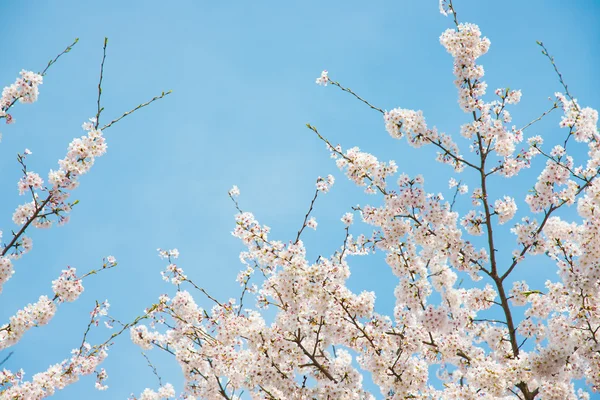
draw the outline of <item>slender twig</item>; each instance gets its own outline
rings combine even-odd
[[[307,225],[306,224],[311,212],[312,212],[314,204],[318,196],[319,190],[317,189],[311,202],[310,205],[309,209],[304,218],[304,220],[302,226],[298,232],[294,244],[297,244],[300,239],[300,237]]]
[[[156,366],[153,364],[152,363],[148,356],[143,352],[141,352],[142,355],[146,360],[148,364],[148,365],[152,370],[153,374],[157,377],[159,385],[160,386],[162,387],[162,380],[159,374],[158,373]]]
[[[234,203],[235,207],[241,215],[243,212],[239,206],[238,202],[237,201],[231,194],[232,193],[228,193],[228,195],[230,198]]]
[[[459,181],[457,184],[455,192],[453,196],[453,198],[450,206],[450,210],[451,212],[455,204],[457,197],[458,194],[460,190],[460,186],[462,181]]]
[[[244,299],[245,295],[248,291],[249,283],[251,275],[248,275],[244,281],[244,286],[242,292],[240,296],[240,302],[239,307],[237,313],[238,316],[240,316],[243,309]],[[258,263],[257,265],[255,261],[254,269],[259,268]]]
[[[102,60],[100,68],[100,74],[98,86],[97,109],[96,120],[94,126],[96,130],[98,128],[100,119],[100,115],[104,108],[101,106],[102,84],[103,79],[104,67],[106,56],[106,51],[108,40],[107,36],[104,38],[103,55]]]
[[[76,38],[73,43],[68,46],[52,60],[50,60],[45,68],[40,74],[41,76],[45,76],[48,69],[55,63],[56,63],[59,58],[63,55],[71,51],[74,46],[78,43],[79,39],[80,38]]]
[[[567,85],[563,79],[563,77],[556,64],[554,60],[554,57],[550,55],[547,49],[544,44],[540,41],[535,42],[541,47],[542,47],[542,54],[546,56],[548,58],[552,65],[555,71],[558,76],[559,80],[565,91],[565,93],[570,100],[573,101],[574,99],[570,93]],[[579,110],[576,104],[574,102],[574,106],[578,112]]]
[[[100,306],[98,302],[99,301],[96,301],[96,305],[94,309],[91,314],[91,317],[86,329],[82,338],[82,341],[79,350],[79,354],[81,354],[83,348],[86,342],[86,339],[92,325],[93,325],[96,318],[96,311],[99,307]]]
[[[95,270],[95,269],[90,271],[78,278],[80,280],[85,278],[89,276],[98,274],[98,272],[105,270],[107,270],[113,268],[117,266],[117,263],[113,264],[104,264],[99,270]]]
[[[555,102],[551,108],[546,111],[537,118],[533,120],[521,128],[520,127],[519,131],[523,131],[535,123],[539,121],[545,116],[554,110],[558,108],[558,104]]]
[[[185,277],[181,275],[180,276],[184,282],[188,282],[189,283],[195,288],[200,291],[211,300],[220,306],[224,306],[220,302],[209,294],[208,293],[206,290],[198,286],[192,281],[186,277]]]
[[[457,19],[457,15],[452,3],[452,0],[449,0],[449,4],[448,7],[451,11],[453,15],[453,17],[454,23],[458,31],[458,26],[459,24]]]
[[[344,87],[338,82],[332,80],[328,78],[329,83],[340,88],[341,90],[351,94],[352,95],[359,100],[367,105],[372,109],[378,111],[383,114],[385,114],[385,111],[371,104],[366,100],[364,99],[354,92],[349,88]]]
[[[139,105],[129,111],[125,112],[124,114],[107,124],[103,126],[100,130],[105,130],[129,115],[138,110],[149,105],[155,101],[163,98],[172,93],[172,91],[170,90],[166,92],[162,92],[160,96],[156,96],[147,102]]]
[[[156,305],[153,305],[149,311],[143,315],[137,317],[131,322],[122,325],[122,328],[117,332],[112,334],[106,341],[99,345],[94,346],[94,350],[92,351],[90,355],[93,355],[97,353],[102,349],[108,346],[110,346],[110,342],[115,338],[122,334],[126,330],[137,325],[141,321],[150,317],[150,313],[154,311]]]
[[[342,251],[340,252],[339,259],[340,263],[341,263],[344,257],[344,255],[347,249],[347,243],[349,235],[349,226],[346,226],[345,229],[345,236],[342,248]]]
[[[0,366],[2,366],[5,362],[6,364],[6,361],[10,359],[10,357],[15,353],[12,351],[1,361],[0,362]]]

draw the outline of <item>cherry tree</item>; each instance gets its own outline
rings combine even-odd
[[[427,192],[423,176],[393,178],[398,168],[394,161],[384,162],[358,148],[332,144],[315,126],[307,125],[326,146],[336,164],[350,180],[378,199],[379,205],[359,205],[341,217],[347,235],[336,253],[309,262],[302,238],[305,228],[317,229],[317,221],[311,213],[318,197],[330,191],[334,177],[317,178],[314,197],[296,237],[286,242],[270,238],[270,229],[238,204],[239,189],[235,186],[228,192],[238,211],[234,234],[248,248],[239,255],[244,266],[237,279],[243,289],[239,300],[220,301],[189,279],[177,263],[178,250],[159,250],[159,255],[168,261],[162,277],[177,287],[173,297],[163,296],[145,313],[153,322],[130,328],[131,339],[143,349],[159,349],[175,356],[185,376],[184,398],[231,399],[245,398],[268,399],[482,399],[587,399],[600,389],[599,302],[598,228],[600,155],[597,111],[580,105],[572,96],[545,45],[538,43],[557,73],[565,93],[555,93],[550,109],[523,127],[511,126],[511,108],[521,100],[521,91],[499,87],[487,101],[483,66],[477,62],[491,47],[477,25],[460,22],[452,1],[440,1],[440,12],[453,20],[454,27],[442,32],[440,43],[452,57],[459,106],[467,117],[458,135],[444,133],[429,125],[421,111],[400,108],[384,111],[333,79],[324,71],[315,83],[339,88],[382,115],[386,131],[395,139],[405,138],[411,147],[435,146],[438,161],[455,170],[449,185],[455,192],[451,202],[436,192]],[[382,315],[374,311],[375,293],[353,293],[346,285],[350,273],[349,256],[366,255],[380,251],[397,279],[394,315]],[[547,257],[556,265],[558,278],[530,288],[527,282],[511,280],[513,272],[533,257]],[[490,197],[490,187],[496,180],[516,178],[523,169],[542,166],[532,190],[522,199],[509,193],[499,198]],[[564,133],[561,143],[548,148],[541,136],[527,136],[528,128],[555,110],[562,112],[559,124]],[[173,387],[162,384],[159,390],[145,389],[139,399],[166,398],[173,395]],[[355,234],[351,229],[355,216],[375,228],[371,234]],[[497,230],[508,223],[516,242],[499,244]],[[457,195],[471,195],[465,213],[456,212]],[[198,306],[193,294],[207,297],[215,304],[210,310]],[[587,146],[587,159],[575,162],[576,146]],[[566,218],[560,211],[575,205],[580,219]],[[529,216],[513,221],[518,206],[528,208]],[[380,392],[368,390],[363,378],[367,373]],[[254,298],[256,307],[249,307],[246,295]],[[501,252],[508,253],[510,262],[504,264]],[[464,182],[476,184],[471,190]]]
[[[191,280],[177,263],[178,249],[157,249],[167,265],[161,277],[174,285],[172,295],[163,295],[132,321],[123,324],[108,317],[108,304],[97,303],[87,330],[102,320],[117,328],[105,343],[88,345],[86,334],[71,358],[25,381],[20,372],[0,371],[0,396],[13,399],[44,398],[87,374],[97,374],[97,389],[105,389],[106,372],[99,367],[113,339],[125,332],[143,350],[155,349],[174,356],[181,368],[185,382],[179,397],[189,399],[481,399],[590,399],[591,394],[600,391],[600,331],[599,198],[600,148],[597,110],[580,105],[570,92],[546,46],[538,42],[565,91],[554,95],[549,109],[522,127],[510,126],[512,107],[520,103],[521,91],[501,87],[488,97],[483,68],[477,61],[491,46],[477,25],[461,22],[451,0],[440,0],[440,11],[454,25],[441,34],[440,43],[452,57],[459,107],[465,114],[465,123],[451,135],[428,124],[422,111],[400,108],[385,111],[322,72],[315,83],[344,91],[383,116],[383,125],[393,139],[406,139],[411,147],[434,146],[438,161],[454,171],[449,202],[439,191],[427,191],[423,176],[398,175],[395,161],[382,162],[368,152],[331,143],[317,127],[307,124],[348,179],[373,196],[376,205],[358,205],[341,215],[346,237],[336,252],[309,261],[303,239],[307,228],[319,228],[313,213],[319,197],[333,189],[334,176],[317,177],[311,203],[296,236],[282,240],[270,238],[270,228],[243,209],[236,185],[228,193],[237,211],[233,233],[246,246],[240,257],[243,267],[237,278],[242,290],[238,299],[221,300]],[[4,247],[0,263],[0,282],[5,283],[13,273],[13,262],[32,247],[24,233],[29,226],[49,227],[53,221],[64,224],[72,207],[68,193],[78,185],[78,180],[106,150],[103,132],[119,120],[100,126],[101,74],[96,117],[83,125],[86,135],[72,142],[57,171],[50,171],[46,186],[39,175],[27,169],[28,150],[17,156],[24,172],[18,188],[32,200],[16,209],[13,220],[21,227]],[[0,348],[9,348],[31,328],[49,322],[61,301],[74,301],[83,289],[82,280],[92,274],[116,266],[114,257],[105,257],[99,269],[79,276],[74,269],[65,270],[52,284],[54,294],[24,308],[0,328]],[[351,256],[367,256],[381,252],[397,280],[394,315],[376,313],[374,292],[355,293],[348,288]],[[33,102],[46,71],[40,74],[26,73],[2,93],[2,117],[12,123],[9,109],[18,101]],[[556,268],[556,278],[541,284],[512,279],[519,267],[541,259],[550,260]],[[520,196],[509,186],[502,197],[491,196],[491,186],[505,179],[513,179],[530,167],[540,171],[528,195]],[[559,145],[530,134],[529,128],[548,115],[561,113],[557,131],[562,134]],[[160,384],[132,397],[145,400],[177,397],[174,385],[163,383],[155,367]],[[515,240],[511,243],[499,240],[500,229],[509,229]],[[360,219],[374,229],[360,234],[353,221]],[[211,309],[200,308],[198,295],[214,304]],[[527,210],[528,216],[515,220],[517,208]],[[577,218],[565,211],[570,205],[577,209]]]

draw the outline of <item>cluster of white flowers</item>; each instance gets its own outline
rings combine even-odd
[[[495,201],[494,206],[494,211],[498,216],[499,224],[503,224],[511,220],[514,216],[517,210],[517,206],[513,198],[509,196],[504,196],[502,200],[499,199]]]
[[[32,189],[36,190],[41,189],[43,185],[43,181],[41,177],[37,173],[33,172],[27,172],[25,176],[20,180],[18,184],[19,194],[22,195],[28,190]]]
[[[239,188],[235,185],[229,190],[228,194],[232,197],[238,197],[240,194]]]
[[[328,75],[328,71],[327,70],[323,70],[320,76],[316,80],[316,82],[318,85],[327,86],[327,85],[329,81]]]
[[[53,185],[54,193],[60,189],[66,189],[70,190],[78,187],[78,177],[88,172],[93,165],[96,158],[105,154],[107,149],[106,143],[101,131],[95,127],[96,122],[96,118],[92,118],[87,122],[83,123],[82,128],[88,132],[86,136],[82,136],[73,140],[69,145],[67,154],[65,158],[59,161],[59,169],[55,171],[50,171],[48,180]]]
[[[454,12],[450,5],[452,3],[448,1],[450,0],[439,0],[439,9],[441,14],[445,16],[448,16],[449,14],[453,14]]]
[[[569,100],[561,93],[558,92],[554,94],[558,101],[562,106],[564,113],[560,123],[560,127],[567,127],[572,129],[572,133],[577,141],[584,142],[589,142],[590,140],[598,138],[598,111],[589,107],[583,108],[580,107],[576,100]]]
[[[11,123],[15,120],[6,112],[17,100],[23,103],[32,103],[37,100],[39,92],[38,86],[43,83],[43,77],[40,75],[30,71],[22,70],[20,73],[20,77],[11,85],[4,88],[0,100],[0,118],[5,117],[7,123]]]
[[[458,193],[463,194],[469,193],[468,192],[468,185],[464,184],[461,185],[455,178],[450,178],[449,183],[449,188],[452,188],[457,187],[457,189]]]
[[[179,253],[178,249],[164,250],[159,248],[157,249],[160,258],[165,259],[171,258],[176,259],[179,257]]]
[[[139,346],[143,349],[147,350],[152,348],[152,342],[156,340],[160,339],[160,335],[156,333],[149,332],[148,328],[144,325],[140,325],[130,329],[130,336],[133,343]]]
[[[128,400],[159,400],[163,399],[174,398],[176,395],[175,389],[171,384],[167,383],[159,388],[157,392],[154,391],[148,388],[144,390],[141,394],[139,398],[132,395]]]
[[[13,345],[19,341],[26,331],[35,326],[39,326],[46,325],[53,317],[56,311],[56,304],[46,296],[41,296],[36,303],[28,305],[10,318],[10,322],[0,328],[0,349],[4,349]]]
[[[415,111],[406,109],[396,108],[384,114],[384,120],[386,125],[386,129],[391,136],[397,139],[402,138],[405,134],[410,136],[412,138],[419,138],[426,134],[427,130],[427,126],[422,111]],[[415,139],[411,143],[421,143]]]
[[[77,277],[75,268],[69,268],[62,271],[62,272],[58,279],[52,281],[52,285],[54,293],[61,301],[72,302],[78,298],[84,290],[81,280]]]
[[[12,262],[9,257],[1,256],[0,257],[0,293],[2,292],[2,288],[4,283],[10,279],[14,273],[14,269],[12,263]]]
[[[330,190],[333,185],[335,181],[335,178],[331,174],[326,177],[327,178],[318,177],[316,184],[317,189],[321,192],[326,193]]]
[[[343,156],[338,156],[337,152],[332,152],[332,156],[336,159],[336,164],[340,170],[346,169],[346,176],[360,186],[366,186],[365,192],[371,194],[376,193],[377,189],[384,190],[387,184],[386,178],[396,173],[397,169],[397,165],[393,160],[387,163],[378,161],[376,157],[368,153],[362,152],[357,146],[347,150]]]
[[[484,233],[483,229],[486,222],[485,216],[480,212],[474,210],[470,210],[461,220],[461,225],[465,227],[469,234],[473,235],[478,236],[482,235]]]
[[[76,275],[76,268],[70,268],[63,270],[58,279],[52,281],[52,287],[55,295],[51,300],[46,296],[41,296],[36,303],[28,305],[17,312],[14,316],[10,318],[10,322],[0,328],[0,349],[10,347],[17,343],[28,330],[35,326],[40,326],[45,325],[52,319],[55,314],[57,309],[57,305],[65,301],[70,302],[75,301],[84,290],[81,280]],[[106,301],[97,305],[92,313],[92,316],[97,326],[97,321],[96,316],[106,316],[109,305]],[[109,256],[113,262],[108,264],[110,267],[116,265],[116,260]],[[1,257],[0,260],[4,260],[8,261],[8,258]]]
[[[433,144],[444,151],[438,152],[437,161],[454,166],[457,171],[461,171],[464,167],[458,147],[449,135],[437,132],[437,128],[429,129],[424,118],[422,111],[419,111],[397,108],[383,114],[387,132],[394,138],[399,139],[406,135],[410,145],[417,148],[427,144]]]
[[[51,365],[46,371],[33,375],[31,381],[27,382],[22,382],[18,375],[12,375],[0,393],[2,398],[11,399],[40,399],[54,395],[56,391],[64,388],[78,381],[81,376],[89,375],[95,372],[99,364],[102,363],[107,356],[107,352],[103,349],[92,350],[90,344],[84,343],[83,352],[78,349],[72,351],[72,357],[68,360],[64,360],[62,363]],[[106,379],[107,376],[105,372],[98,378]]]
[[[82,125],[87,134],[70,142],[65,158],[59,161],[59,169],[48,173],[48,187],[44,186],[44,181],[38,173],[28,170],[25,159],[33,153],[28,149],[16,157],[22,167],[23,175],[17,184],[19,195],[31,194],[30,201],[17,207],[12,220],[21,227],[13,233],[10,242],[0,244],[0,291],[14,273],[12,262],[32,249],[32,240],[25,235],[27,227],[48,228],[55,218],[59,224],[66,223],[72,206],[78,202],[67,203],[68,191],[77,187],[79,177],[89,171],[97,158],[105,153],[107,146],[96,119],[92,119]],[[0,372],[0,399],[40,399],[51,396],[57,391],[79,380],[81,376],[96,373],[96,389],[105,390],[109,387],[104,384],[108,376],[104,369],[97,369],[98,365],[106,358],[109,341],[99,346],[92,346],[85,342],[90,326],[98,324],[100,317],[107,315],[109,305],[107,301],[97,304],[91,314],[91,320],[80,347],[73,350],[69,359],[49,367],[46,371],[33,375],[29,382],[24,381],[24,374],[22,370],[15,373],[5,369]],[[16,344],[29,329],[48,324],[56,313],[57,305],[63,302],[76,300],[84,290],[74,268],[67,268],[57,279],[52,281],[53,297],[40,296],[38,301],[23,308],[10,317],[9,322],[0,326],[0,349],[5,349]],[[43,81],[42,75],[22,70],[20,76],[12,85],[5,87],[0,98],[0,118],[4,118],[7,124],[16,122],[8,110],[17,102],[32,103],[38,99],[39,87]],[[114,267],[117,263],[115,257],[107,256],[101,270]],[[159,391],[163,398],[174,396],[174,389],[167,385]],[[51,66],[62,55],[70,51],[72,44],[47,65]],[[93,270],[82,277],[95,274],[100,270]],[[137,108],[150,104],[146,103]]]
[[[346,213],[342,216],[341,220],[346,226],[350,226],[353,222],[354,215],[353,214],[348,212],[349,213]]]
[[[487,84],[480,80],[484,74],[484,70],[482,66],[476,64],[476,59],[488,52],[490,44],[489,39],[481,37],[481,32],[478,26],[473,24],[465,23],[458,25],[457,30],[451,29],[446,30],[440,37],[440,42],[454,58],[454,73],[456,77],[455,84],[459,91],[459,103],[461,108],[466,112],[471,112],[482,108],[483,104],[481,98],[486,92]]]
[[[32,192],[33,200],[18,206],[13,214],[13,222],[20,226],[30,224],[37,228],[49,228],[53,222],[49,217],[56,216],[60,225],[69,221],[68,214],[71,210],[73,204],[67,202],[69,195],[68,191],[78,186],[78,177],[88,172],[97,157],[105,154],[107,146],[101,131],[95,128],[96,119],[90,119],[90,121],[83,124],[83,129],[89,131],[87,135],[75,139],[70,143],[66,157],[59,161],[59,170],[49,172],[48,180],[52,187],[48,189],[44,188],[42,179],[36,172],[27,172],[18,183],[19,194],[23,194],[28,191]],[[12,275],[12,265],[0,260],[0,288]],[[32,243],[30,239],[22,239],[14,244],[20,244],[22,249],[15,249],[12,255],[17,257],[31,247]],[[48,191],[45,200],[41,199],[37,191]],[[30,95],[23,98],[32,99],[34,95]],[[26,150],[25,155],[31,154],[30,150]]]

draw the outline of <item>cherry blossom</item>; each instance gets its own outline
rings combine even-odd
[[[23,371],[0,371],[0,398],[35,399],[47,397],[88,375],[95,374],[97,390],[107,390],[108,372],[100,367],[117,335],[126,334],[143,351],[162,351],[174,357],[184,378],[179,396],[172,384],[160,382],[130,399],[204,398],[209,399],[376,399],[591,399],[590,392],[600,392],[600,268],[600,141],[597,110],[582,106],[570,93],[546,47],[538,43],[555,68],[565,92],[554,95],[552,108],[523,127],[509,126],[518,112],[522,91],[500,87],[488,96],[483,66],[477,63],[492,45],[476,24],[460,22],[452,0],[439,0],[439,11],[455,23],[438,38],[452,58],[459,107],[464,120],[449,135],[428,124],[424,111],[398,107],[385,112],[322,72],[315,84],[342,89],[383,116],[380,131],[407,142],[415,151],[424,146],[434,146],[437,161],[452,167],[449,187],[431,188],[436,181],[398,172],[399,166],[393,159],[385,162],[355,146],[333,145],[315,126],[307,125],[325,145],[336,165],[350,181],[370,195],[370,204],[358,204],[340,217],[340,246],[315,257],[306,247],[307,235],[319,236],[316,217],[312,214],[320,196],[333,190],[335,176],[317,177],[314,196],[295,237],[274,239],[270,228],[239,205],[240,189],[235,185],[227,192],[237,211],[232,235],[242,242],[239,297],[220,300],[188,275],[178,249],[156,249],[164,265],[161,276],[171,289],[131,322],[123,323],[108,316],[109,301],[96,302],[79,348],[73,350],[70,357],[27,379]],[[49,228],[54,222],[65,223],[75,203],[69,201],[71,192],[108,147],[100,123],[100,103],[96,116],[81,124],[85,134],[72,140],[56,170],[50,170],[46,184],[39,174],[28,169],[29,149],[16,157],[23,170],[16,189],[28,199],[13,212],[13,221],[18,227],[0,254],[0,290],[15,272],[12,263],[32,249],[32,240],[24,233],[28,227]],[[64,302],[76,301],[83,293],[83,279],[117,265],[116,257],[107,256],[99,269],[78,276],[75,268],[66,267],[52,283],[52,296],[44,295],[19,310],[0,327],[0,349],[15,345],[29,330],[48,324]],[[376,309],[376,292],[349,288],[353,258],[378,253],[394,284],[394,309],[386,316]],[[8,110],[16,102],[35,102],[44,75],[23,71],[15,83],[4,89],[0,103],[0,118],[15,122]],[[528,128],[553,110],[563,112],[556,126],[560,141],[529,134]],[[505,182],[527,168],[536,168],[537,177],[526,195]],[[551,279],[527,282],[513,272],[539,264],[557,273]],[[87,332],[102,322],[114,329],[105,342],[93,346],[87,342]],[[574,146],[587,150],[587,158],[581,156]]]
[[[495,99],[487,102],[483,67],[476,62],[489,50],[490,42],[475,24],[459,23],[452,1],[440,1],[440,12],[456,19],[456,28],[445,31],[439,40],[454,59],[455,84],[459,94],[459,105],[469,118],[452,137],[428,126],[423,112],[399,107],[385,112],[323,73],[316,84],[333,84],[382,114],[386,131],[395,139],[406,137],[411,147],[436,146],[439,160],[463,175],[448,182],[453,193],[429,192],[424,177],[402,174],[391,180],[399,168],[394,161],[383,162],[358,148],[331,144],[315,126],[307,125],[325,144],[336,164],[350,181],[373,196],[375,204],[357,205],[342,216],[345,234],[343,244],[330,254],[309,260],[303,239],[305,226],[316,228],[316,219],[310,215],[318,193],[330,191],[333,178],[318,178],[314,199],[295,240],[272,240],[270,228],[241,208],[230,190],[237,211],[233,233],[246,246],[239,256],[243,266],[237,280],[243,290],[239,299],[219,300],[191,280],[175,261],[179,252],[159,249],[159,255],[168,262],[162,277],[174,285],[174,297],[161,297],[151,313],[154,323],[130,328],[131,340],[143,349],[167,350],[178,361],[186,381],[181,397],[234,399],[246,392],[252,398],[439,399],[590,399],[588,392],[575,388],[574,382],[583,379],[593,392],[600,388],[596,327],[600,326],[598,283],[600,185],[595,179],[600,171],[597,113],[581,107],[570,96],[558,95],[552,110],[562,106],[564,115],[558,125],[569,129],[568,136],[587,145],[591,161],[579,166],[565,144],[546,150],[542,136],[529,136],[523,149],[527,127],[508,126],[515,112],[506,109],[521,102],[521,90],[498,88]],[[375,312],[375,292],[354,292],[347,287],[351,257],[381,252],[396,281],[394,314],[384,315]],[[533,166],[536,157],[546,158],[530,195],[514,195],[509,184],[501,187],[511,193],[491,199],[492,179],[508,179]],[[514,280],[513,271],[536,257],[548,257],[557,267],[557,278],[540,285]],[[572,221],[558,211],[576,203],[581,221]],[[506,223],[517,242],[499,241],[497,231]],[[354,214],[374,230],[355,236]],[[380,393],[370,393],[365,387],[362,374],[368,374]],[[210,309],[201,308],[194,296],[196,292],[213,303]],[[457,139],[469,141],[471,154],[462,156]],[[474,184],[469,200],[458,202],[455,195],[469,192],[467,183]],[[141,395],[161,399],[159,392],[147,388]],[[431,385],[433,377],[443,381],[443,387]],[[252,309],[245,295],[256,300]],[[519,209],[524,215],[512,221]]]

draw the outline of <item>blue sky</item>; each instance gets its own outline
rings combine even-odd
[[[400,172],[425,175],[427,190],[446,193],[450,169],[433,161],[433,149],[413,149],[387,135],[381,116],[335,88],[313,84],[322,69],[381,108],[422,109],[429,124],[454,135],[468,118],[458,108],[452,73],[452,59],[438,43],[439,35],[453,23],[439,14],[437,1],[314,1],[294,2],[122,1],[84,2],[65,0],[33,5],[16,1],[3,4],[1,86],[11,84],[22,68],[38,71],[77,36],[81,42],[47,73],[38,104],[14,107],[15,125],[1,126],[0,229],[10,236],[12,210],[22,202],[15,185],[21,174],[14,157],[26,147],[33,151],[28,167],[45,177],[63,155],[71,138],[82,135],[81,123],[95,114],[96,88],[104,36],[109,37],[103,96],[105,122],[166,89],[174,94],[128,118],[106,132],[109,151],[82,180],[72,197],[80,200],[68,225],[30,233],[34,240],[34,251],[15,263],[16,273],[0,297],[0,320],[4,320],[41,294],[51,294],[51,283],[68,264],[83,273],[100,265],[103,256],[114,255],[119,261],[119,267],[83,282],[86,290],[78,302],[62,305],[51,325],[28,332],[4,367],[11,369],[24,368],[29,377],[66,357],[79,343],[95,300],[109,299],[114,317],[130,321],[161,294],[173,291],[158,275],[164,264],[156,255],[156,247],[180,249],[180,265],[193,280],[220,298],[238,297],[239,243],[232,235],[235,210],[226,193],[233,183],[241,188],[240,207],[255,213],[259,221],[272,227],[272,237],[286,241],[294,238],[312,198],[316,177],[333,173],[338,180],[332,192],[319,199],[315,213],[320,229],[305,233],[310,258],[331,253],[343,242],[344,231],[339,218],[357,203],[381,204],[379,198],[365,196],[338,171],[321,142],[304,126],[308,121],[333,142],[371,152],[383,160],[396,159]],[[455,0],[460,21],[477,23],[493,45],[482,59],[489,88],[508,87],[523,90],[522,103],[511,109],[515,125],[521,126],[551,106],[547,98],[561,88],[549,63],[534,42],[541,39],[553,53],[571,90],[583,106],[599,107],[598,57],[600,2],[544,0],[490,2]],[[124,336],[117,341],[104,365],[109,374],[109,393],[95,392],[91,378],[58,393],[55,398],[125,398],[157,383],[137,348]],[[377,310],[391,312],[395,282],[380,257],[352,259],[351,288],[378,291]],[[182,381],[176,364],[156,352],[150,353],[162,376],[180,388]],[[528,132],[562,138],[557,113]],[[525,180],[505,181],[496,177],[491,190],[499,195],[507,186],[524,194],[529,186]],[[541,262],[519,276],[555,277],[552,265]],[[501,244],[510,252],[515,239],[507,234]],[[98,342],[111,333],[100,329],[93,337]],[[539,164],[523,178],[537,176]]]

